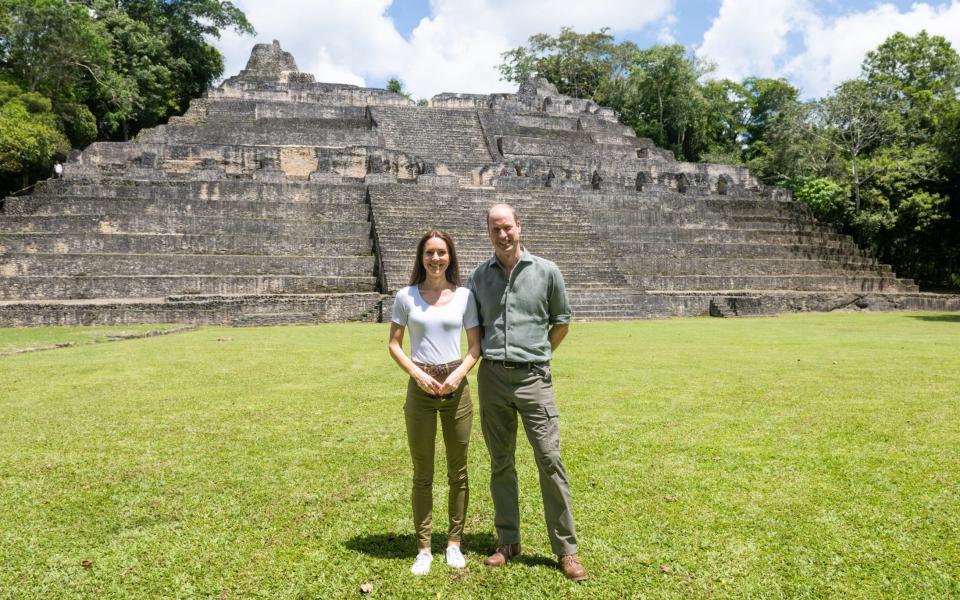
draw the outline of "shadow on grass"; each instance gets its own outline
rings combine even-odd
[[[353,537],[344,543],[345,547],[351,550],[379,558],[394,559],[408,559],[414,555],[417,544],[415,536],[410,534],[380,533]],[[495,551],[496,539],[491,533],[464,534],[462,544],[464,551],[481,556],[485,556]],[[556,568],[557,562],[549,557],[522,554],[513,561],[529,566],[543,565]],[[447,539],[443,533],[433,533],[431,540],[431,545],[435,550],[445,548]]]
[[[951,314],[947,315],[911,315],[911,318],[927,321],[942,322],[949,322],[960,323],[960,314]]]
[[[408,558],[414,554],[418,545],[414,534],[398,534],[392,533],[386,533],[357,536],[344,542],[345,548],[379,558]],[[493,550],[496,542],[495,537],[489,533],[464,534],[462,541],[462,546],[465,551],[476,553],[483,553]],[[446,548],[447,538],[445,534],[437,532],[432,535],[431,544],[434,549]]]

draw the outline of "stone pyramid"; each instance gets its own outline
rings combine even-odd
[[[744,167],[683,163],[619,123],[614,112],[590,101],[562,96],[546,80],[529,80],[514,94],[439,94],[425,108],[387,90],[314,82],[276,42],[254,46],[247,68],[192,103],[186,114],[123,143],[96,143],[70,156],[62,179],[41,182],[31,195],[4,198],[0,215],[0,326],[182,322],[238,325],[388,319],[393,293],[407,282],[418,237],[428,228],[448,229],[457,241],[464,274],[491,254],[483,223],[486,208],[499,201],[517,207],[527,248],[556,262],[564,273],[578,319],[615,319],[708,314],[723,316],[847,308],[960,310],[960,297],[924,293],[858,248],[852,239],[819,222],[784,190],[762,186]]]

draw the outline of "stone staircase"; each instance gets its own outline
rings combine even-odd
[[[209,183],[112,180],[66,180],[48,181],[29,197],[6,199],[0,221],[0,318],[5,325],[182,321],[245,324],[283,320],[308,321],[378,318],[379,306],[365,192],[363,185],[291,184],[232,182],[223,189]]]
[[[377,107],[370,110],[371,114],[383,136],[384,145],[389,148],[401,149],[433,162],[440,163],[469,184],[470,172],[492,162],[492,157],[487,145],[477,113],[472,111],[417,107]]]
[[[624,256],[623,267],[644,290],[723,292],[753,290],[790,290],[798,292],[879,292],[914,293],[919,291],[912,281],[896,278],[889,265],[882,265],[859,249],[850,237],[835,233],[831,228],[817,222],[803,206],[791,200],[774,200],[746,190],[739,190],[736,197],[708,193],[689,195],[676,192],[647,192],[595,193],[589,198],[590,218],[606,240]]]
[[[490,188],[441,188],[400,184],[394,185],[370,186],[370,203],[375,225],[377,246],[383,274],[382,287],[391,294],[407,284],[413,266],[417,241],[428,229],[440,229],[451,233],[456,243],[462,278],[465,282],[473,269],[492,255],[492,247],[486,232],[485,217],[488,208],[497,202],[513,205],[521,221],[523,245],[530,252],[555,262],[563,272],[575,317],[582,320],[652,316],[640,290],[634,289],[620,265],[622,260],[592,226],[577,197],[559,197],[546,192],[523,193],[497,190]],[[384,314],[387,319],[391,305],[385,300]],[[659,307],[657,315],[670,314]]]

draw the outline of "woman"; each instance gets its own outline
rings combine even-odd
[[[413,464],[412,500],[414,521],[418,542],[418,553],[411,570],[416,575],[425,575],[431,566],[432,488],[437,415],[439,414],[447,458],[449,533],[445,556],[447,565],[463,569],[465,562],[460,547],[468,500],[467,451],[472,425],[472,405],[465,376],[478,360],[480,353],[479,320],[470,290],[459,286],[460,278],[454,242],[446,232],[431,230],[422,237],[417,247],[417,255],[409,286],[398,291],[394,305],[388,346],[391,355],[401,368],[410,375],[404,409],[408,441]],[[467,329],[468,354],[460,360],[460,328]],[[402,346],[405,327],[410,329],[411,355],[407,357]]]

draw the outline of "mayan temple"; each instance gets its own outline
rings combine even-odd
[[[684,163],[619,123],[613,112],[590,101],[562,96],[545,80],[529,80],[514,94],[439,94],[425,108],[387,90],[314,82],[276,42],[256,45],[245,69],[190,105],[188,112],[125,143],[96,143],[70,156],[62,178],[40,183],[32,195],[4,198],[0,215],[0,326],[174,322],[242,325],[388,319],[392,294],[407,282],[418,237],[429,227],[450,231],[457,240],[464,274],[492,254],[483,219],[489,205],[506,201],[518,209],[528,250],[557,262],[566,278],[576,318],[589,320],[711,314],[725,316],[849,308],[960,310],[960,297],[924,293],[813,216],[784,190],[762,186],[745,167]]]

